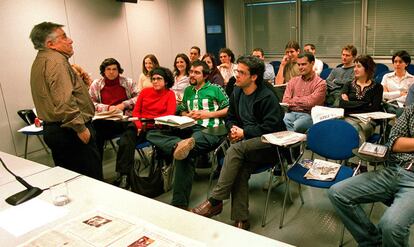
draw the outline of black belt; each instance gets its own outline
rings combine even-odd
[[[48,122],[44,121],[43,124],[45,126],[58,126],[62,125],[62,122]]]

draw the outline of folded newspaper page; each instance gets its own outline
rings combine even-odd
[[[305,178],[309,179],[325,181],[330,181],[334,180],[341,166],[341,165],[336,163],[322,160],[318,159],[314,159],[312,166],[304,176]]]
[[[305,141],[306,139],[306,135],[304,134],[291,131],[282,131],[280,132],[276,132],[268,134],[262,135],[261,140],[265,143],[269,143],[280,146],[286,146],[300,142]]]
[[[314,124],[315,124],[324,120],[332,119],[337,118],[342,118],[344,115],[344,109],[342,108],[334,108],[322,106],[314,106],[311,110],[311,115],[313,123]]]
[[[387,146],[383,145],[376,144],[367,142],[364,142],[360,147],[358,151],[358,152],[362,154],[369,155],[382,158],[383,157],[386,155],[388,148]]]
[[[370,112],[368,113],[350,114],[350,116],[357,118],[364,123],[368,123],[371,119],[378,119],[376,120],[383,119],[388,119],[395,118],[396,116],[395,114],[383,112]]]
[[[184,128],[192,126],[196,124],[195,120],[189,117],[185,116],[167,115],[169,116],[164,116],[155,118],[155,124],[167,125],[169,126],[181,128]]]
[[[123,111],[119,109],[112,109],[114,110],[100,112],[96,112],[94,118],[93,116],[93,120],[97,120],[101,119],[108,120],[122,120],[127,118],[128,117],[123,115]]]

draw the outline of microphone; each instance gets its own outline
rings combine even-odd
[[[2,159],[0,157],[0,161],[5,169],[11,174],[15,177],[15,179],[25,187],[26,187],[26,190],[24,190],[13,195],[9,197],[5,200],[8,204],[13,205],[13,206],[18,205],[39,195],[44,191],[38,187],[34,187],[27,183],[24,179],[19,176],[15,175],[13,172],[8,169]]]

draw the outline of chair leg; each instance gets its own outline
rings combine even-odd
[[[211,188],[213,180],[214,172],[218,165],[217,156],[213,155],[214,156],[212,160],[212,165],[210,171],[209,182],[207,192],[207,200],[209,197]]]
[[[266,198],[264,210],[262,218],[262,227],[264,227],[266,223],[267,212],[269,199],[271,193],[272,187],[271,182],[272,184],[273,174],[274,169],[271,169],[270,171],[268,184],[269,184]]]
[[[286,184],[284,198],[283,203],[281,217],[279,227],[280,230],[283,226],[284,217],[285,213],[285,209],[287,197],[287,193],[289,192],[289,184],[290,182],[288,178],[287,177]]]
[[[42,145],[47,154],[51,154],[50,153],[46,145],[40,136],[37,136],[37,137]]]
[[[302,206],[304,203],[303,195],[302,192],[301,188],[301,184],[298,184],[299,193],[301,201]]]
[[[109,141],[111,145],[115,152],[117,152],[117,148],[116,148],[115,144],[114,144],[112,139],[109,140]]]
[[[339,247],[342,247],[344,242],[344,239],[345,227],[343,223],[341,229],[341,234],[340,238]]]
[[[28,141],[28,137],[30,136],[26,135],[25,146],[24,158],[27,159],[27,155]]]

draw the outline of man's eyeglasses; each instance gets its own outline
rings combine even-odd
[[[236,68],[235,72],[239,75],[244,76],[249,75],[249,72],[247,71],[237,70]]]

